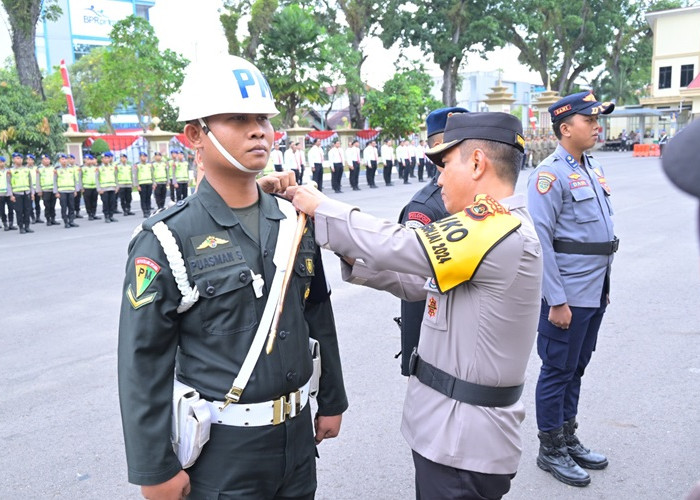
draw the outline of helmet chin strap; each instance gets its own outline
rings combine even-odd
[[[240,170],[244,172],[251,173],[260,173],[260,170],[250,169],[244,166],[229,153],[220,143],[216,138],[213,133],[209,128],[202,118],[198,118],[198,121],[203,130],[212,142],[218,151],[233,165]]]

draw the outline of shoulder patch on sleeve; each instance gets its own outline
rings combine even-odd
[[[416,221],[424,225],[428,224],[432,222],[430,217],[425,214],[421,212],[416,211],[412,211],[408,213],[407,221]]]
[[[543,195],[550,191],[552,184],[556,179],[556,176],[551,173],[542,171],[538,175],[536,184],[536,188],[539,193]]]

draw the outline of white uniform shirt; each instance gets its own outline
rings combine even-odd
[[[313,145],[310,149],[308,155],[309,165],[319,164],[323,164],[323,150],[318,146]]]
[[[374,161],[378,162],[378,155],[377,148],[373,146],[369,145],[364,149],[363,154],[363,160],[366,165],[371,165],[370,161]]]
[[[394,159],[394,152],[392,147],[387,145],[383,145],[381,148],[381,153],[382,161],[384,162],[389,161],[393,161]]]
[[[297,162],[297,168],[300,168],[306,164],[305,155],[305,154],[304,150],[300,148],[295,153],[295,158]]]
[[[339,163],[342,164],[344,163],[343,158],[342,148],[338,148],[334,147],[332,148],[331,148],[328,154],[329,161],[333,164]]]
[[[360,152],[359,147],[351,147],[346,150],[346,165],[352,166],[354,161],[360,163]]]
[[[290,149],[285,150],[284,157],[284,170],[296,170],[298,169],[296,157],[294,151]]]
[[[273,149],[271,152],[271,160],[274,166],[275,165],[282,165],[284,164],[284,160],[282,151],[280,150]]]

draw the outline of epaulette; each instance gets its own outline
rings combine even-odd
[[[142,228],[146,230],[151,230],[154,225],[159,222],[164,221],[169,218],[173,216],[183,210],[188,204],[192,196],[191,196],[179,201],[174,205],[168,208],[158,212],[154,214],[147,219],[142,223]]]

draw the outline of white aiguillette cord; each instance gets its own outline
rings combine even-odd
[[[220,411],[230,404],[238,402],[262,351],[263,345],[279,303],[278,299],[282,294],[283,286],[288,268],[284,266],[291,262],[292,266],[288,270],[293,271],[293,259],[285,259],[293,252],[296,256],[296,248],[293,244],[295,236],[295,223],[297,219],[296,211],[291,203],[281,199],[276,198],[279,207],[285,216],[280,222],[277,242],[273,259],[276,269],[266,304],[252,344],[238,374],[234,380],[231,388],[225,397],[225,402]]]

